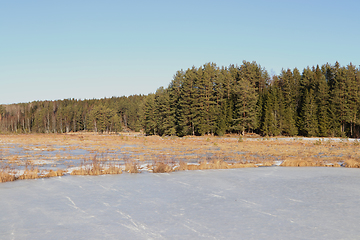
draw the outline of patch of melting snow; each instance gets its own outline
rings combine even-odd
[[[27,150],[40,151],[45,151],[48,149],[44,148],[32,147],[31,148],[27,148]]]
[[[41,165],[54,164],[55,162],[51,160],[29,160],[30,163],[34,165]]]
[[[280,166],[281,165],[283,161],[278,160],[273,162],[275,163],[272,165],[276,166]]]
[[[360,141],[360,139],[354,138],[333,138],[309,137],[274,137],[268,138],[264,137],[256,138],[248,138],[244,137],[243,140],[246,141],[257,141],[261,140],[272,141],[312,141],[331,142],[356,142]]]
[[[144,171],[153,171],[149,168],[149,164],[141,164],[138,168],[139,170]]]
[[[11,173],[15,176],[18,177],[24,174],[25,170],[15,169],[17,170],[13,170]]]
[[[199,166],[201,164],[199,163],[187,163],[187,165],[194,165]]]

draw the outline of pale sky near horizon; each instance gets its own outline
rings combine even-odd
[[[257,62],[271,74],[279,74],[282,68],[298,68],[301,72],[306,66],[321,65],[327,63],[334,64],[336,60],[343,66],[351,62],[358,67],[360,63],[360,19],[359,15],[360,1],[334,1],[316,0],[290,1],[280,0],[234,1],[228,0],[218,1],[204,0],[162,1],[70,0],[55,1],[41,0],[23,1],[22,0],[3,1],[0,5],[0,104],[72,98],[79,99],[87,99],[151,93],[161,86],[167,87],[176,71],[193,67],[199,67],[208,62],[214,62],[219,66],[240,65],[243,60]]]

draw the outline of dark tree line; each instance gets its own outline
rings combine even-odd
[[[327,64],[320,66],[306,67],[301,73],[297,68],[284,70],[277,76],[269,76],[266,70],[256,63],[244,61],[240,66],[219,67],[213,63],[208,63],[198,68],[194,67],[177,72],[167,88],[161,87],[154,94],[87,100],[68,99],[55,101],[41,101],[0,106],[0,131],[5,132],[28,133],[36,132],[53,133],[75,132],[79,131],[114,132],[125,130],[139,131],[143,129],[147,135],[175,135],[179,136],[212,134],[221,136],[226,133],[255,133],[267,136],[321,136],[360,137],[360,69],[351,64],[342,67],[337,61],[334,65]]]
[[[360,137],[360,131],[360,70],[351,64],[342,67],[338,64],[308,67],[301,72],[297,69],[291,70],[282,70],[279,76],[270,77],[265,69],[254,62],[244,62],[240,66],[218,67],[214,63],[209,63],[197,68],[193,67],[176,73],[168,88],[159,88],[155,94],[150,94],[146,99],[144,113],[144,128],[147,135],[200,135],[209,134],[222,135],[226,133],[248,133],[254,132],[262,135],[275,136],[279,135],[292,136],[318,136],[322,137],[335,136]]]
[[[139,95],[125,97],[116,97],[97,100],[81,100],[69,99],[54,101],[39,101],[35,102],[6,105],[0,106],[0,128],[2,132],[29,133],[35,132],[48,133],[62,133],[82,131],[107,132],[118,132],[124,130],[128,130],[139,131],[142,127],[142,112],[145,96]]]

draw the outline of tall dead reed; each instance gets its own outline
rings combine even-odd
[[[2,168],[0,170],[0,183],[4,182],[15,181],[16,179],[15,175],[14,174],[8,166],[4,167],[2,165]]]
[[[137,164],[135,161],[127,161],[125,164],[125,171],[129,173],[138,173],[140,172]]]

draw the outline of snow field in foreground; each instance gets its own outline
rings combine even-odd
[[[358,224],[360,217],[360,176],[359,169],[310,167],[302,168],[263,167],[256,168],[175,172],[170,174],[130,174],[95,176],[68,176],[45,179],[16,181],[0,184],[0,239],[186,239],[358,239],[360,235]]]

